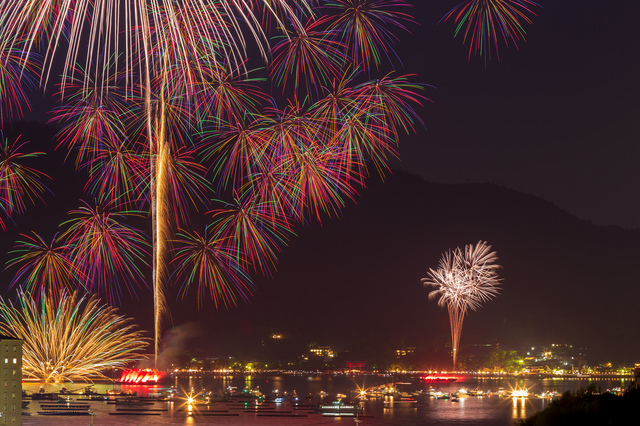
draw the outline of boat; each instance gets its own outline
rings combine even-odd
[[[417,400],[413,396],[406,393],[395,393],[397,394],[389,395],[385,396],[384,405],[399,405],[408,406],[412,405],[417,404]]]
[[[505,397],[509,396],[508,392],[503,388],[502,387],[498,389],[498,390],[495,394],[499,397]]]
[[[77,398],[76,401],[102,401],[107,400],[108,397],[105,395],[90,395],[90,396],[82,398]]]
[[[155,403],[152,401],[135,397],[128,397],[126,398],[116,398],[114,402],[116,406],[117,405],[152,405]]]
[[[526,389],[517,389],[512,391],[511,396],[514,398],[524,398],[529,396],[528,390]]]
[[[352,416],[363,413],[364,409],[360,406],[355,404],[348,403],[344,403],[341,401],[337,400],[329,404],[323,404],[315,407],[315,411],[324,415],[337,416]]]
[[[537,395],[539,398],[544,399],[550,399],[561,396],[561,395],[559,392],[555,391],[545,391]]]
[[[126,396],[128,397],[137,395],[137,392],[133,391],[123,391],[115,389],[113,389],[107,391],[107,395],[110,396]]]
[[[208,398],[210,402],[229,402],[230,398],[229,395],[225,394],[221,394],[217,393],[219,394],[209,394]]]
[[[234,393],[231,395],[233,398],[240,399],[254,399],[258,398],[259,399],[263,398],[263,394],[260,391],[258,386],[254,389],[248,388],[250,387],[245,387],[243,391],[239,393]]]
[[[39,391],[35,392],[30,395],[32,400],[48,400],[48,401],[52,400],[56,401],[60,399],[57,393],[50,392],[46,392],[45,393],[44,388],[41,387]]]
[[[461,388],[456,392],[452,393],[452,396],[457,398],[461,398],[468,397],[469,395],[467,390],[463,388]]]

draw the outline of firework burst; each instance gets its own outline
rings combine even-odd
[[[70,255],[73,259],[74,265],[81,271],[89,290],[103,295],[112,303],[119,299],[120,293],[124,287],[133,295],[135,287],[140,287],[140,283],[144,283],[144,276],[138,265],[146,265],[145,257],[148,244],[143,234],[134,228],[121,222],[127,212],[112,212],[101,206],[91,207],[86,203],[84,206],[68,213],[74,217],[62,225],[68,227],[62,236],[73,248]]]
[[[182,294],[184,295],[190,286],[197,286],[198,300],[201,301],[206,295],[207,291],[217,307],[222,304],[226,307],[234,306],[239,298],[246,300],[251,295],[253,286],[249,277],[243,270],[233,249],[225,239],[220,238],[207,227],[202,235],[197,232],[179,231],[174,242],[176,246],[174,250],[175,256],[172,262],[176,267],[176,278],[183,282]]]
[[[231,305],[249,295],[251,286],[243,268],[267,274],[275,268],[276,256],[297,224],[337,213],[357,193],[356,186],[364,184],[370,162],[383,171],[389,156],[395,156],[399,130],[412,130],[416,116],[408,106],[420,100],[409,93],[420,88],[389,77],[361,85],[362,77],[392,58],[393,29],[404,29],[410,17],[401,12],[408,4],[401,0],[334,0],[317,3],[305,0],[196,1],[136,0],[115,4],[110,0],[70,0],[29,2],[10,0],[0,2],[0,39],[7,47],[23,49],[22,59],[28,61],[40,46],[45,46],[41,86],[55,75],[61,74],[60,99],[67,104],[56,110],[56,119],[65,122],[59,144],[77,153],[77,166],[87,171],[92,198],[117,210],[148,209],[151,218],[152,274],[157,355],[161,316],[167,312],[165,281],[171,276],[181,281],[183,293],[196,286],[199,299],[210,293],[215,305]],[[143,240],[139,233],[111,222],[115,215],[87,207],[76,211],[65,235],[89,288],[114,301],[121,285],[129,289],[141,279]],[[206,206],[211,186],[217,190],[216,198],[233,194],[237,205],[216,213],[205,235],[181,229],[173,241],[174,231],[186,225],[194,204]],[[259,85],[252,60],[275,58],[265,74],[275,83]],[[167,266],[170,241],[176,243],[173,274]],[[55,57],[66,54],[63,70],[54,70]],[[277,92],[286,107],[267,94]],[[256,43],[248,47],[243,32]],[[291,85],[297,93],[288,96]],[[274,31],[282,37],[270,38]],[[149,202],[142,207],[136,201]]]
[[[511,43],[517,50],[519,42],[525,41],[526,32],[521,23],[533,24],[530,15],[535,15],[534,8],[541,5],[529,0],[467,0],[448,12],[441,20],[445,22],[452,19],[456,25],[455,38],[462,31],[463,35],[463,43],[469,42],[469,60],[473,53],[491,59],[493,50],[499,60],[499,41],[503,40],[508,47]]]
[[[141,352],[149,345],[141,332],[136,330],[128,318],[118,315],[116,309],[102,304],[96,296],[90,298],[64,294],[59,298],[48,295],[42,295],[39,305],[29,294],[18,292],[19,305],[15,306],[11,303],[0,299],[1,333],[23,340],[23,376],[48,382],[81,381],[91,381],[97,379],[106,379],[104,371],[113,367],[121,368],[132,362],[143,358]]]
[[[337,15],[329,14],[320,20],[329,23],[328,30],[332,33],[332,37],[338,40],[349,48],[349,58],[353,61],[355,66],[369,71],[373,63],[377,69],[386,58],[391,63],[391,56],[396,56],[390,48],[397,39],[390,28],[395,27],[407,31],[406,24],[412,20],[411,16],[400,11],[410,5],[406,2],[401,0],[330,0],[325,2],[325,6],[329,12],[336,11]]]
[[[51,243],[47,243],[44,239],[34,232],[33,235],[20,235],[24,239],[17,241],[12,253],[17,256],[8,262],[6,268],[16,267],[18,268],[11,282],[11,287],[18,286],[21,291],[33,295],[36,299],[42,294],[49,294],[59,299],[66,290],[69,294],[79,285],[83,286],[84,282],[82,270],[76,266],[70,255],[72,247],[61,238],[61,234],[56,234]]]
[[[24,105],[29,106],[26,89],[35,87],[35,80],[34,76],[38,71],[38,67],[36,61],[26,61],[24,53],[20,48],[20,43],[4,43],[0,40],[0,83],[0,124],[3,124],[5,117],[22,116],[23,112],[22,107]]]
[[[122,92],[120,87],[122,76],[109,71],[116,68],[115,64],[111,63],[109,69],[105,70],[106,77],[93,78],[77,66],[74,70],[74,77],[70,77],[65,80],[58,94],[61,98],[65,97],[65,103],[53,110],[53,117],[50,121],[66,123],[58,134],[57,139],[61,141],[59,145],[65,145],[69,151],[77,151],[76,162],[77,167],[89,165],[104,146],[117,146],[119,142],[126,139],[126,131],[123,118],[132,116],[140,113],[140,107],[133,97],[127,98]],[[63,86],[67,92],[65,96],[62,91]]]
[[[328,85],[331,81],[339,76],[341,69],[341,64],[345,61],[344,54],[345,46],[338,42],[329,39],[329,33],[325,31],[314,31],[315,27],[320,25],[321,21],[310,21],[304,31],[300,30],[295,34],[283,36],[283,40],[274,47],[273,52],[274,58],[270,67],[272,76],[277,84],[281,86],[284,94],[289,77],[293,74],[294,84],[294,93],[298,93],[302,83],[306,88],[306,93],[313,93],[317,95],[319,87]]]
[[[451,328],[452,342],[453,366],[455,371],[463,321],[464,317],[469,309],[474,310],[478,309],[482,303],[491,299],[498,294],[500,279],[496,271],[501,267],[494,262],[498,260],[496,251],[491,252],[491,246],[480,240],[476,245],[466,245],[464,250],[457,248],[444,253],[437,269],[430,269],[427,278],[423,278],[422,282],[425,287],[437,287],[428,294],[430,299],[438,298],[438,305],[448,309]]]
[[[45,153],[39,152],[26,153],[22,151],[27,142],[19,143],[19,138],[11,143],[0,134],[0,186],[0,209],[6,216],[11,217],[14,213],[21,214],[26,210],[27,203],[35,203],[36,199],[41,199],[41,194],[46,191],[46,187],[43,185],[42,180],[49,177],[41,172],[24,164],[24,160],[35,158]],[[0,228],[5,229],[5,223],[0,218]]]
[[[236,257],[236,262],[246,270],[252,269],[256,272],[260,272],[264,275],[270,275],[271,270],[275,268],[278,253],[293,233],[284,219],[273,215],[273,210],[269,204],[260,201],[259,197],[248,194],[242,199],[236,199],[234,205],[227,205],[223,208],[211,211],[214,221],[216,233],[233,246]]]

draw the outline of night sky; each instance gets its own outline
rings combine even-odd
[[[415,32],[420,47],[404,62],[408,70],[417,70],[422,80],[437,87],[427,92],[434,102],[425,112],[426,132],[402,145],[402,167],[431,181],[448,183],[491,182],[545,198],[573,214],[596,224],[640,228],[640,204],[636,195],[640,178],[637,166],[640,148],[637,144],[640,84],[637,77],[640,71],[639,38],[634,20],[640,8],[637,2],[627,0],[599,1],[559,0],[542,2],[532,26],[527,27],[527,42],[514,49],[502,49],[501,62],[492,61],[485,67],[483,58],[466,59],[467,50],[459,39],[453,39],[453,26],[448,23],[436,25],[440,17],[457,2],[436,1],[422,2],[415,12],[421,25]]]
[[[468,46],[453,37],[453,24],[437,22],[458,1],[418,1],[412,12],[418,22],[396,47],[405,67],[397,72],[417,74],[417,79],[426,84],[425,95],[433,101],[419,111],[426,127],[401,141],[399,161],[394,163],[394,175],[383,185],[375,177],[361,198],[347,207],[342,217],[303,228],[281,255],[279,270],[271,279],[256,277],[257,292],[251,303],[229,311],[216,312],[211,302],[196,311],[193,300],[173,302],[173,322],[190,340],[184,341],[195,351],[204,349],[218,355],[252,351],[269,332],[282,330],[293,340],[333,345],[339,348],[370,347],[380,335],[391,343],[441,349],[449,338],[447,313],[430,300],[419,282],[430,267],[436,267],[442,251],[486,239],[497,250],[504,267],[503,294],[466,320],[461,344],[501,341],[517,346],[528,343],[524,336],[541,343],[571,338],[576,345],[588,344],[601,359],[607,356],[604,346],[616,352],[612,359],[634,362],[640,347],[626,338],[614,324],[628,323],[635,314],[633,301],[640,296],[633,266],[640,253],[640,235],[629,227],[640,229],[640,203],[638,199],[639,113],[640,38],[635,23],[640,7],[635,0],[558,0],[542,2],[532,26],[526,26],[527,41],[518,47],[500,50],[501,61],[473,57],[467,61]],[[44,226],[44,216],[78,207],[64,203],[75,197],[59,182],[56,201],[48,201],[51,210],[30,213],[16,222],[16,229],[5,232],[5,248],[18,233]],[[143,293],[140,302],[125,301],[123,309],[136,317],[142,326],[151,330],[151,294]],[[24,119],[43,121],[39,94],[34,101],[34,112]],[[10,280],[4,271],[2,282]]]

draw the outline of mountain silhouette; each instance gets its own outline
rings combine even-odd
[[[256,291],[250,302],[229,310],[216,311],[212,301],[204,300],[198,310],[194,294],[183,300],[171,296],[171,318],[165,327],[195,324],[201,331],[188,344],[207,354],[234,354],[255,355],[271,332],[282,332],[291,343],[292,350],[303,351],[308,343],[324,344],[362,356],[389,351],[400,345],[414,346],[423,351],[444,351],[450,340],[447,310],[428,298],[429,290],[422,286],[420,279],[427,276],[429,268],[436,268],[443,252],[482,240],[492,245],[500,259],[502,283],[500,295],[465,317],[460,344],[499,343],[519,349],[532,345],[567,343],[586,349],[589,362],[635,362],[640,348],[637,323],[632,317],[640,295],[636,267],[640,254],[640,231],[595,225],[577,218],[544,199],[492,184],[435,184],[405,172],[396,171],[383,181],[372,177],[355,201],[349,201],[340,216],[296,228],[297,235],[280,253],[278,268],[271,278],[255,277]],[[66,212],[79,206],[83,180],[70,164],[63,165],[64,153],[60,150],[38,160],[37,167],[53,177],[48,183],[54,195],[44,194],[45,208],[41,202],[10,224],[2,236],[0,256],[4,265],[19,234],[35,230],[49,242],[66,218]],[[153,330],[151,290],[141,290],[137,299],[122,298],[122,312],[134,317],[143,329]],[[14,128],[41,150],[51,152],[54,129],[34,123],[24,123]],[[2,272],[3,297],[15,297],[8,287],[13,270]],[[149,226],[142,218],[141,227]]]
[[[491,184],[448,185],[431,183],[402,172],[396,172],[383,183],[374,180],[354,205],[344,208],[344,216],[302,228],[281,255],[278,271],[272,279],[257,279],[258,291],[250,303],[229,311],[201,312],[197,316],[212,323],[211,333],[219,350],[237,348],[243,338],[235,333],[242,327],[248,341],[257,342],[267,329],[282,332],[302,342],[316,342],[354,351],[361,347],[383,351],[401,344],[429,350],[442,349],[450,340],[447,310],[428,298],[428,291],[420,282],[430,268],[437,268],[442,252],[484,239],[498,252],[502,281],[500,295],[465,317],[461,344],[498,343],[520,349],[533,345],[568,343],[586,350],[589,362],[635,362],[639,347],[637,340],[638,324],[628,320],[639,295],[635,265],[640,253],[640,232],[613,227],[603,227],[578,219],[545,200]]]

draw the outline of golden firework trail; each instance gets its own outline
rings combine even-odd
[[[153,244],[154,248],[153,259],[154,322],[154,364],[157,368],[157,360],[159,353],[163,315],[167,313],[165,281],[165,264],[164,259],[169,230],[167,209],[168,205],[167,170],[170,155],[167,137],[166,103],[163,86],[159,103],[159,110],[157,114],[155,127],[157,131],[155,143],[156,153],[151,159],[154,172],[152,176],[153,184],[152,188],[153,194],[152,218],[153,226]]]
[[[19,292],[19,306],[0,299],[0,331],[5,334],[23,340],[23,376],[49,382],[82,381],[89,382],[96,379],[107,379],[103,371],[113,368],[122,368],[133,362],[143,359],[142,351],[148,346],[148,342],[126,316],[118,315],[116,309],[107,305],[100,305],[100,300],[95,295],[90,298],[65,293],[61,296],[43,295],[39,304],[28,294]]]

